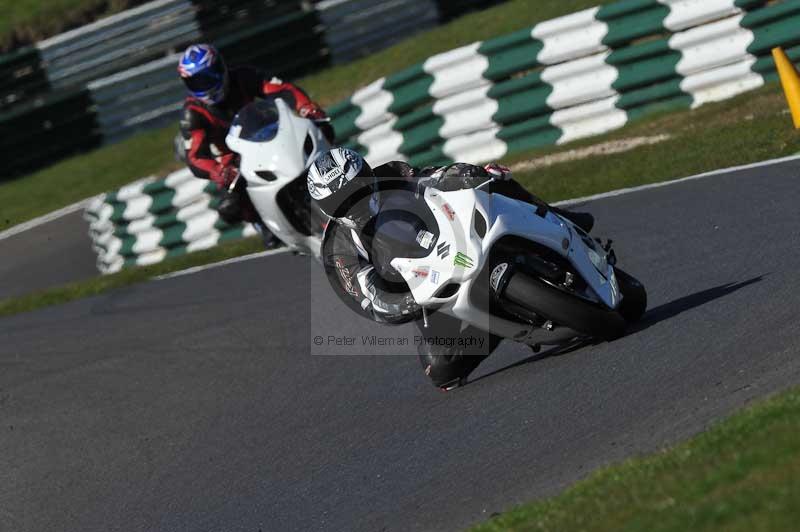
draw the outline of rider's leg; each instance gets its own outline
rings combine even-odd
[[[501,338],[472,327],[467,327],[462,331],[462,322],[446,315],[437,313],[429,316],[429,327],[425,328],[422,323],[418,323],[423,341],[418,344],[419,358],[424,371],[435,386],[445,390],[454,388],[466,382],[467,377],[492,353],[500,342]]]
[[[246,187],[243,182],[239,182],[233,191],[224,191],[223,196],[218,207],[218,211],[223,221],[230,225],[236,225],[244,222],[252,224],[261,237],[266,249],[269,250],[282,246],[282,242],[269,230],[259,215],[247,194]]]

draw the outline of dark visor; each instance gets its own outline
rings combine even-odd
[[[218,73],[210,72],[202,72],[184,79],[185,83],[189,90],[196,92],[205,92],[219,87],[223,82],[223,75]]]

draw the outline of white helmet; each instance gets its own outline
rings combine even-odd
[[[319,156],[310,167],[308,173],[308,188],[311,198],[315,200],[326,215],[347,226],[356,229],[362,229],[377,213],[379,205],[378,186],[373,170],[363,157],[353,150],[346,148],[336,148]]]

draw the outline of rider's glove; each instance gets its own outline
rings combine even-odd
[[[322,120],[327,118],[325,111],[315,103],[309,103],[302,106],[298,111],[299,115],[303,118],[307,118],[313,120]]]
[[[391,322],[419,312],[420,308],[410,293],[404,294],[391,294],[378,291],[376,284],[378,280],[378,275],[373,266],[369,266],[358,273],[357,278],[364,298],[361,305],[363,310],[370,310],[387,322]]]
[[[237,153],[229,153],[220,157],[218,169],[215,174],[212,174],[211,178],[217,185],[220,190],[229,188],[230,186],[240,174],[239,169],[239,163],[240,159]]]
[[[511,169],[505,166],[501,165],[497,163],[490,163],[484,167],[487,173],[491,176],[496,180],[503,181],[507,181],[512,179],[513,175]]]
[[[240,174],[239,169],[234,166],[224,166],[220,171],[218,180],[214,180],[218,183],[217,184],[221,189],[225,189],[229,188],[231,184],[235,181]]]

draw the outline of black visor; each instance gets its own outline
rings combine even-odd
[[[206,92],[221,87],[224,82],[224,68],[219,71],[219,69],[211,70],[211,69],[204,71],[183,79],[188,89],[194,92]]]

